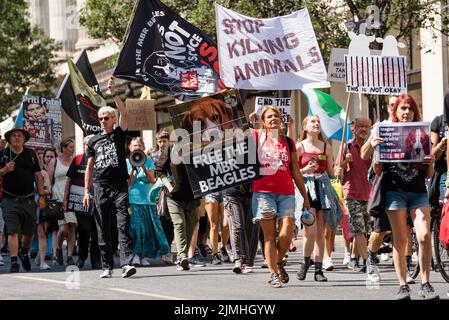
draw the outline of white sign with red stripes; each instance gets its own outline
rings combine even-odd
[[[385,95],[400,95],[407,92],[407,73],[405,56],[373,56],[345,55],[345,67],[346,73],[345,77],[346,83],[346,92]]]

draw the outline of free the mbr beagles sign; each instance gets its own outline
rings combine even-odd
[[[240,14],[216,4],[216,17],[221,79],[228,88],[271,90],[284,90],[308,88],[319,88],[330,87],[327,77],[327,73],[324,64],[307,9],[297,11],[285,16],[266,19],[257,19]]]

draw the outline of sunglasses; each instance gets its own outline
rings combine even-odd
[[[99,121],[103,121],[101,120],[107,121],[111,118],[107,116],[105,117],[99,117]]]

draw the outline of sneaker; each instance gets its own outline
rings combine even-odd
[[[243,264],[242,267],[242,273],[245,274],[249,273],[253,273],[253,267],[251,266],[249,266],[245,264]]]
[[[332,258],[330,257],[323,259],[323,269],[327,271],[332,271],[334,268],[333,261],[332,263]]]
[[[277,264],[279,272],[279,277],[282,283],[288,283],[289,281],[289,276],[285,269],[283,264],[282,262],[278,262]]]
[[[361,268],[357,271],[360,273],[366,273],[367,271],[367,265],[364,263]]]
[[[56,249],[56,261],[58,265],[63,265],[63,254],[62,249]]]
[[[58,265],[56,256],[52,256],[52,264],[54,265]]]
[[[44,260],[41,264],[40,262],[40,270],[44,271],[46,270],[50,270],[51,268]]]
[[[141,259],[141,265],[145,267],[148,266],[150,266],[150,261],[147,257],[143,257],[145,258]]]
[[[299,269],[297,273],[297,279],[303,281],[301,280],[305,280],[309,266],[305,266],[307,265],[304,263],[300,263],[299,265]]]
[[[327,282],[328,280],[324,275],[322,271],[320,270],[321,271],[316,271],[314,275],[314,280],[318,282]]]
[[[367,279],[372,282],[379,282],[380,280],[380,274],[378,268],[378,266],[369,259],[367,261]]]
[[[4,246],[0,249],[1,256],[7,256],[9,252],[6,245]]]
[[[388,262],[390,260],[390,256],[389,253],[382,253],[380,259],[385,262]]]
[[[351,259],[350,252],[345,252],[344,257],[342,264],[344,265],[348,265],[349,264]]]
[[[75,265],[75,262],[72,256],[68,256],[70,257],[67,257],[67,264],[68,266],[73,265]]]
[[[407,284],[415,284],[415,280],[409,275],[407,273],[407,277],[406,280]]]
[[[421,284],[421,288],[419,291],[418,296],[426,300],[439,300],[439,295],[435,294],[434,288],[429,284],[431,283],[427,282],[423,284]]]
[[[227,252],[227,251],[226,247],[222,246],[220,250],[222,257],[223,262],[230,262],[230,258]]]
[[[141,261],[139,256],[137,255],[135,255],[132,260],[131,263],[131,265],[137,267],[141,266]]]
[[[410,294],[410,289],[408,285],[402,285],[399,290],[397,294],[396,295],[395,299],[398,300],[409,300],[411,299]]]
[[[24,255],[20,254],[19,253],[19,257],[22,263],[22,266],[25,271],[31,271],[31,263],[29,254]]]
[[[189,267],[204,267],[207,265],[203,263],[195,256],[193,257],[192,257],[188,259],[189,265]]]
[[[105,269],[101,275],[100,274],[100,278],[112,278],[112,275],[113,271],[109,269]]]
[[[238,274],[242,273],[242,268],[243,268],[241,260],[239,259],[240,260],[235,260],[235,262],[234,266],[232,270],[234,273]]]
[[[4,266],[5,265],[3,257],[0,255],[0,266]]]
[[[268,282],[272,288],[282,288],[282,283],[278,274],[272,273],[271,276],[270,280]]]
[[[183,258],[182,258],[180,262],[178,262],[177,266],[177,270],[180,271],[186,271],[190,270],[189,263],[188,259],[185,257]]]
[[[264,261],[261,266],[262,269],[267,269],[268,267],[267,263]]]
[[[11,264],[10,268],[10,272],[13,273],[18,273],[20,270],[20,265],[16,262],[15,262]]]
[[[206,258],[208,256],[208,252],[206,246],[204,244],[200,244],[196,247],[198,248],[200,253],[202,257]]]
[[[357,259],[353,258],[351,258],[349,265],[348,263],[348,268],[354,271],[357,271],[360,267]]]
[[[172,253],[168,253],[164,255],[162,255],[162,259],[165,264],[169,264],[172,265],[173,263],[173,257]]]
[[[134,266],[128,265],[126,265],[122,267],[122,278],[127,278],[135,274],[136,272],[136,268]]]
[[[220,265],[222,262],[218,254],[219,253],[215,253],[214,255],[213,253],[213,258],[211,264],[214,265]]]
[[[34,261],[36,265],[40,265],[40,260],[39,253],[38,256],[37,254],[34,260]]]
[[[85,263],[85,259],[78,258],[77,263],[76,261],[76,266],[80,269],[82,269],[83,268]]]

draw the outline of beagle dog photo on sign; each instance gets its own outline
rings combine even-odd
[[[406,142],[406,153],[405,158],[411,160],[417,160],[422,161],[425,156],[430,154],[429,149],[430,151],[430,138],[424,130],[417,128],[419,129],[414,129],[407,135]]]

